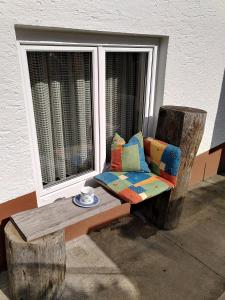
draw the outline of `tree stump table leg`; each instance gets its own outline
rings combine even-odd
[[[178,175],[178,179],[176,188],[168,192],[166,192],[160,195],[154,200],[149,202],[149,208],[148,215],[153,222],[159,227],[165,229],[174,229],[178,224],[182,210],[184,198],[185,198],[188,188],[192,166],[203,135],[206,116],[206,112],[202,110],[188,107],[170,106],[162,106],[160,109],[159,114],[155,138],[174,145],[181,148],[181,162]]]
[[[64,231],[62,230],[56,232],[29,242],[24,241],[13,224],[9,221],[5,227],[6,253],[8,269],[10,291],[12,299],[21,300],[30,299],[28,300],[43,299],[55,299],[59,298],[63,290],[64,284],[66,265],[66,255],[64,237]]]

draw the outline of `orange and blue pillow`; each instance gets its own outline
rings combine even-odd
[[[132,204],[136,204],[150,198],[162,193],[163,192],[169,190],[175,186],[171,182],[152,173],[136,172],[104,172],[94,177],[97,181],[108,189],[116,194],[122,199]]]
[[[170,144],[163,142],[159,140],[148,137],[144,139],[144,149],[147,160],[153,173],[169,181],[173,184],[176,185],[178,171],[179,169],[181,154],[180,148]]]
[[[150,172],[148,165],[145,160],[145,157],[143,143],[143,136],[141,131],[130,138],[129,142],[126,144],[124,139],[117,133],[115,135],[112,142],[111,149],[111,163],[110,170],[113,171],[120,171],[118,172],[125,171],[146,172]]]

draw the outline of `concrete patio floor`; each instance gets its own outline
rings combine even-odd
[[[188,196],[185,202],[181,221],[177,229],[170,231],[163,231],[159,230],[141,218],[136,216],[124,217],[97,231],[92,232],[87,236],[83,236],[67,244],[67,268],[66,287],[62,299],[124,299],[183,300],[224,299],[225,283],[225,176],[217,175],[203,182],[189,191]],[[0,273],[0,300],[8,299],[7,282],[6,273]]]

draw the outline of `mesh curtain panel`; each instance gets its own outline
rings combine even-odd
[[[117,132],[127,141],[134,134],[141,130],[142,130],[143,118],[143,111],[145,99],[145,86],[147,66],[147,53],[135,53],[113,52],[108,52],[106,55],[106,140],[107,138],[106,145],[107,161],[110,161],[110,149],[113,136]]]
[[[59,180],[63,180],[86,171],[93,170],[93,162],[92,111],[92,86],[91,53],[66,52],[62,53],[58,52],[28,52],[28,61],[34,111],[39,151],[43,185],[58,183]]]

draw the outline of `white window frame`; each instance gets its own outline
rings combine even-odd
[[[153,126],[156,69],[157,57],[157,52],[158,46],[154,45],[145,46],[117,45],[84,45],[75,43],[71,45],[61,44],[44,45],[39,43],[31,44],[24,42],[18,42],[18,46],[25,99],[26,111],[29,128],[30,145],[32,150],[33,174],[35,181],[38,207],[52,202],[59,197],[67,197],[79,193],[80,188],[84,185],[86,181],[92,178],[103,170],[105,166],[106,154],[106,127],[105,96],[105,56],[106,52],[148,52],[148,57],[146,99],[144,118],[143,131],[145,135],[151,134],[150,130]],[[93,124],[93,129],[94,149],[95,153],[94,160],[94,170],[68,180],[49,187],[43,188],[39,154],[32,98],[27,54],[30,51],[48,51],[83,52],[92,52],[92,70],[93,82],[92,86]]]
[[[145,106],[143,114],[143,128],[142,128],[144,135],[149,134],[150,123],[149,121],[153,118],[154,98],[155,75],[156,69],[156,55],[157,47],[104,47],[98,47],[99,59],[99,105],[102,109],[100,116],[100,134],[101,138],[100,153],[100,167],[101,171],[105,169],[106,165],[106,120],[105,97],[105,73],[106,67],[105,63],[106,59],[106,53],[109,52],[144,52],[148,54],[148,59],[147,74],[146,83],[147,81],[145,100],[146,98]]]

